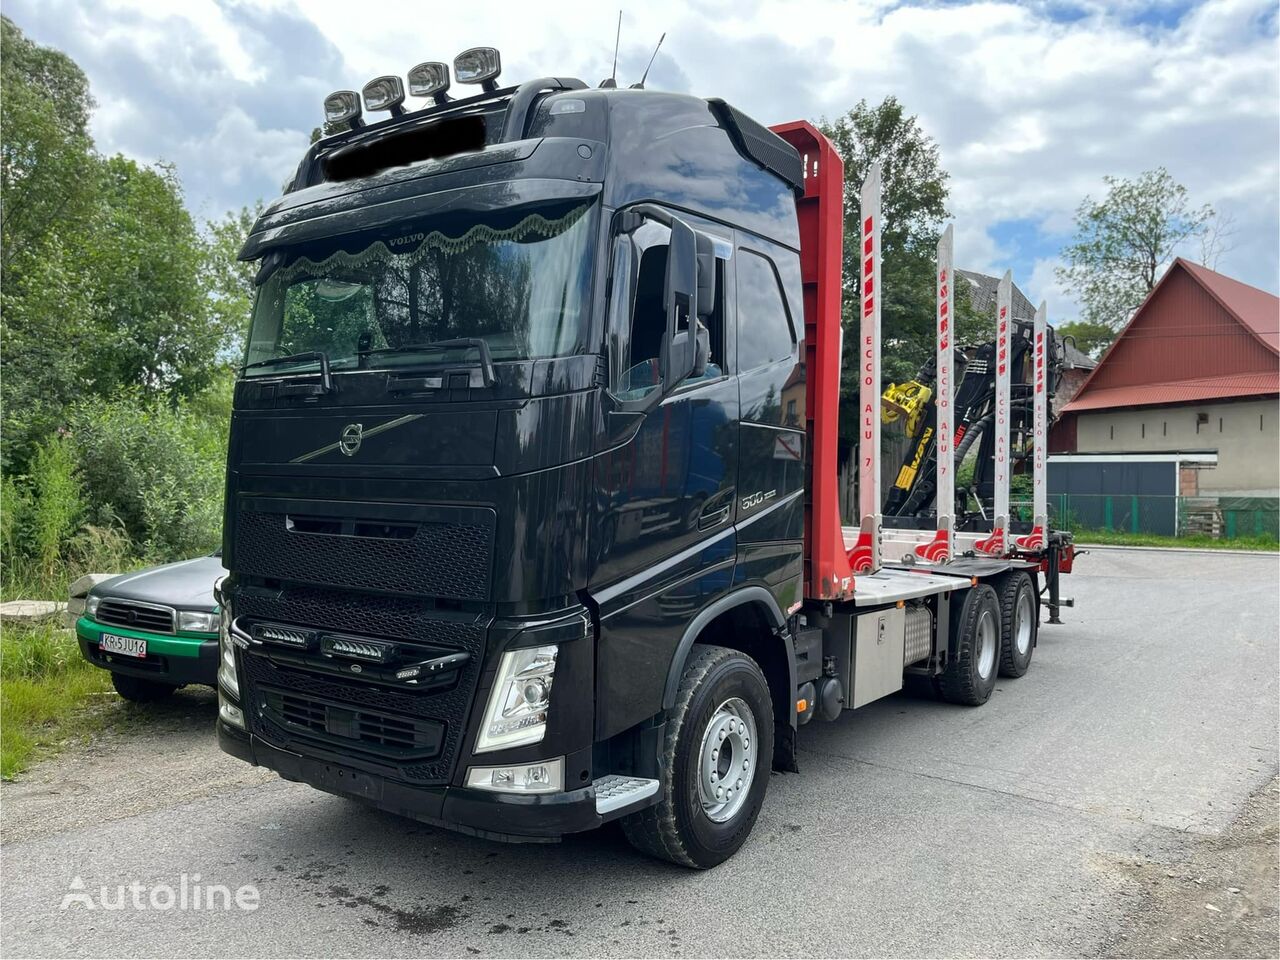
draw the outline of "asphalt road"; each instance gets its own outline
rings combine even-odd
[[[111,735],[89,748],[76,747],[0,791],[3,844],[0,933],[5,955],[213,956],[586,955],[590,956],[739,955],[1018,956],[1111,953],[1144,908],[1143,876],[1173,877],[1200,844],[1218,836],[1277,772],[1280,599],[1275,556],[1221,556],[1101,550],[1080,559],[1067,587],[1078,603],[1063,626],[1044,628],[1029,675],[1000,683],[989,704],[974,710],[901,695],[801,733],[800,775],[774,775],[754,836],[734,860],[713,872],[694,873],[642,858],[612,828],[552,846],[503,846],[416,825],[277,779],[218,754],[209,732],[215,707],[208,691],[182,692],[147,731]],[[133,883],[179,887],[184,872],[189,882],[258,888],[256,911],[59,909],[77,876],[91,894]]]

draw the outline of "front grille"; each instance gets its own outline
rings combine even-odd
[[[327,745],[338,751],[363,754],[366,760],[387,768],[384,774],[419,784],[442,783],[450,779],[481,667],[486,622],[476,616],[438,611],[428,602],[406,598],[365,595],[298,586],[271,593],[244,590],[233,601],[237,619],[262,620],[277,624],[345,632],[374,639],[395,639],[408,658],[419,643],[426,657],[444,650],[468,651],[472,658],[460,668],[456,683],[444,690],[415,692],[339,676],[324,675],[274,661],[262,650],[246,650],[243,657],[246,701],[260,708],[249,715],[254,732],[282,746],[296,737]],[[328,729],[329,713],[320,728],[316,704],[329,705],[370,718],[358,737],[345,737]],[[434,752],[399,753],[408,729],[421,735],[423,722],[439,727],[439,743]],[[296,698],[286,714],[283,701],[274,706],[264,697],[264,690]]]
[[[349,741],[370,752],[400,759],[429,760],[439,755],[445,732],[444,724],[431,720],[396,716],[362,707],[355,707],[317,699],[300,693],[266,687],[261,687],[259,692],[263,709],[276,722],[292,729],[333,741]]]
[[[100,603],[94,617],[98,622],[147,631],[163,633],[174,633],[174,614],[171,609],[153,606],[125,600],[104,598]]]
[[[277,580],[480,602],[489,598],[491,555],[494,527],[494,511],[483,509],[422,508],[443,520],[422,519],[411,523],[388,523],[332,517],[294,516],[283,513],[240,508],[236,518],[235,565],[239,573]]]

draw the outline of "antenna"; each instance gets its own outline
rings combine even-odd
[[[621,8],[619,11],[617,29],[615,39],[615,49],[611,76],[600,83],[600,88],[612,89],[617,87],[616,77],[616,73],[618,54],[620,43],[620,32],[623,12]]]
[[[623,12],[621,8],[619,12],[617,28],[615,39],[615,52],[613,62],[613,66],[611,77],[616,87],[616,71],[618,54],[620,43],[620,32]]]
[[[648,73],[665,38],[665,31],[661,36],[641,79],[637,84],[632,85],[632,89],[644,89],[644,84],[647,78]]]

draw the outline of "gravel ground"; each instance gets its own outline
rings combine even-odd
[[[710,873],[693,873],[640,858],[612,828],[549,846],[502,846],[414,824],[284,781],[218,753],[210,732],[216,706],[211,691],[185,691],[155,713],[153,725],[74,746],[0,790],[2,948],[5,955],[210,956],[699,956],[703,955],[1042,956],[1275,956],[1277,952],[1277,786],[1280,603],[1275,556],[1216,556],[1106,549],[1081,558],[1065,592],[1078,600],[1063,626],[1045,627],[1028,676],[1000,682],[990,704],[972,710],[899,695],[801,733],[800,775],[775,775],[754,837],[732,862]],[[255,911],[59,908],[68,894],[135,883],[178,887],[184,873],[191,884],[254,885],[260,897]]]

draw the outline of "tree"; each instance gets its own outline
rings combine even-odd
[[[211,321],[210,304],[201,281],[205,248],[185,207],[175,172],[169,166],[145,167],[118,155],[103,161],[103,193],[94,225],[96,237],[86,265],[95,279],[93,295],[95,337],[84,353],[89,361],[88,375],[96,393],[107,397],[122,387],[137,386],[150,393],[182,398],[196,393],[210,382],[219,352],[225,345],[227,334]]]
[[[221,331],[227,351],[237,358],[241,355],[256,288],[254,282],[258,264],[238,260],[238,256],[252,227],[262,212],[263,206],[260,200],[253,207],[229,212],[220,220],[206,222],[205,229],[202,281],[209,300],[212,320]]]
[[[1215,215],[1210,206],[1190,207],[1187,189],[1175,181],[1164,167],[1142,173],[1132,180],[1106,176],[1107,196],[1099,202],[1086,195],[1076,212],[1076,239],[1061,252],[1066,265],[1057,269],[1058,281],[1077,292],[1082,306],[1081,321],[1118,331],[1155,285],[1182,245],[1190,240],[1203,237]]]
[[[4,109],[4,135],[0,145],[0,261],[7,270],[19,257],[39,246],[55,229],[64,231],[89,214],[94,192],[94,154],[87,126],[93,103],[85,75],[69,57],[59,51],[33,44],[6,16],[0,19],[0,96]]]
[[[912,378],[934,351],[936,245],[947,215],[948,175],[942,168],[938,146],[895,97],[890,96],[873,108],[865,99],[835,121],[822,120],[818,125],[844,159],[845,213],[843,320],[847,336],[856,336],[859,311],[861,275],[859,213],[860,191],[871,164],[879,159],[882,166],[882,220],[881,243],[883,284],[882,317],[884,345],[883,368],[885,379],[900,381]],[[988,333],[967,303],[964,287],[957,287],[957,338],[964,343]],[[851,391],[857,379],[846,371],[845,384]],[[846,367],[854,363],[853,351],[846,352]]]
[[[31,43],[9,19],[0,17],[0,100],[3,104],[3,138],[0,142],[0,335],[5,365],[0,387],[3,422],[0,426],[0,453],[6,469],[21,468],[34,450],[34,440],[47,435],[58,422],[58,413],[79,389],[79,346],[89,339],[91,280],[80,267],[98,190],[98,163],[86,125],[93,104],[84,74],[65,54]]]
[[[947,215],[948,175],[942,168],[938,146],[892,95],[873,108],[865,99],[835,121],[822,120],[817,126],[834,144],[844,163],[844,244],[842,321],[847,343],[856,343],[860,318],[861,275],[859,206],[861,187],[873,161],[880,160],[882,167],[882,378],[899,383],[915,378],[923,364],[934,355],[936,300],[935,275],[937,242]],[[858,424],[857,350],[844,350],[840,412],[840,456],[845,459],[853,456]],[[981,317],[971,308],[965,284],[955,289],[955,334],[957,345],[991,340],[993,319]]]
[[[4,136],[0,151],[0,334],[3,339],[4,375],[0,382],[0,453],[6,473],[23,473],[41,440],[65,423],[70,405],[86,396],[110,397],[135,387],[151,398],[172,403],[198,393],[221,376],[229,348],[246,326],[251,275],[234,260],[251,214],[246,210],[200,236],[184,204],[176,173],[168,166],[147,167],[120,156],[105,158],[97,153],[86,126],[93,104],[83,72],[63,53],[31,43],[7,18],[0,21],[0,93],[4,108]]]
[[[1096,358],[1111,344],[1117,332],[1107,325],[1085,321],[1074,321],[1058,325],[1057,332],[1064,337],[1070,337],[1074,342],[1075,347],[1089,356]]]

